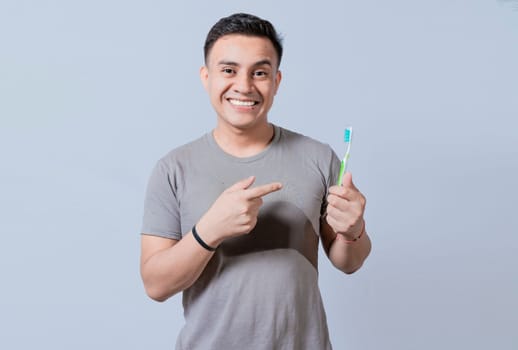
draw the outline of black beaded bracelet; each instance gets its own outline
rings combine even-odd
[[[197,242],[204,248],[207,250],[212,252],[216,250],[216,248],[214,248],[206,244],[201,238],[198,234],[196,230],[196,226],[194,225],[192,229],[192,233]]]

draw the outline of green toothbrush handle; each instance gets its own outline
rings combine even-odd
[[[344,160],[341,161],[341,162],[339,174],[337,184],[337,186],[342,186],[342,182],[343,176],[345,172],[346,165]]]
[[[346,171],[348,159],[349,159],[349,152],[347,152],[341,162],[339,174],[337,184],[338,186],[342,186],[343,177]]]

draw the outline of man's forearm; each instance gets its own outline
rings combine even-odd
[[[175,294],[191,286],[200,276],[213,254],[213,253],[200,246],[190,232],[174,245],[159,251],[154,254],[141,264],[141,272],[147,294],[153,299],[159,301],[164,301]]]
[[[348,241],[338,233],[336,237],[332,242],[329,248],[329,258],[335,267],[347,274],[353,273],[359,269],[371,251],[371,242],[367,232],[364,232],[358,240],[353,242]]]

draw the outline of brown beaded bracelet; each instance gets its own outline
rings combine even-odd
[[[363,221],[363,226],[361,232],[359,236],[351,240],[343,239],[341,240],[344,242],[348,244],[349,244],[353,243],[357,241],[362,237],[365,232],[365,221]]]

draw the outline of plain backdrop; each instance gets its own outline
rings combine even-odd
[[[330,144],[341,158],[343,154],[343,129],[350,124],[355,130],[350,166],[355,183],[367,197],[367,227],[373,242],[372,254],[362,269],[350,277],[335,270],[321,252],[319,277],[334,349],[389,349],[518,349],[518,258],[518,203],[518,1],[488,0],[301,1],[128,1],[0,0],[0,277],[0,349],[172,349],[183,320],[180,295],[160,304],[146,297],[139,275],[139,236],[145,187],[153,165],[164,153],[214,128],[216,118],[197,75],[203,62],[202,47],[207,31],[220,18],[236,12],[250,12],[271,20],[284,37],[283,80],[269,120]]]

